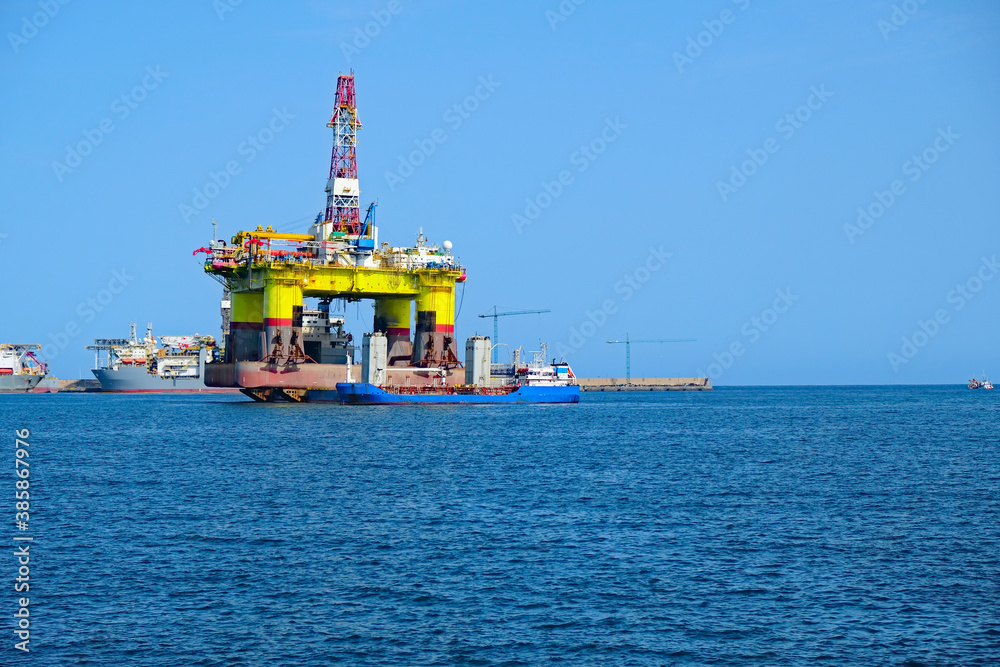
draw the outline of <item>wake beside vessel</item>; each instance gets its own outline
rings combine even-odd
[[[466,343],[466,383],[461,385],[438,384],[424,385],[401,385],[393,383],[388,373],[393,370],[380,363],[385,345],[381,333],[366,334],[363,358],[363,376],[368,381],[337,383],[336,388],[337,397],[343,404],[366,405],[409,404],[454,404],[579,403],[580,390],[574,374],[567,362],[545,362],[546,348],[534,353],[531,362],[523,362],[521,349],[515,350],[512,364],[490,364],[490,338],[472,337]],[[311,394],[310,400],[322,400],[323,396]]]
[[[161,346],[157,346],[152,331],[152,325],[148,324],[146,336],[141,340],[137,338],[136,325],[131,323],[130,337],[119,339],[97,339],[87,349],[95,351],[95,364],[92,372],[99,382],[103,392],[136,393],[175,392],[232,392],[232,390],[207,386],[204,380],[206,364],[215,358],[217,351],[214,338],[206,335],[180,336],[160,336]]]
[[[58,392],[58,379],[48,376],[48,368],[47,364],[37,359],[34,353],[40,351],[41,346],[37,344],[0,344],[0,393]]]

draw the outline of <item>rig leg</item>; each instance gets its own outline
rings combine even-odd
[[[413,346],[412,364],[428,367],[438,367],[457,359],[457,348],[454,341],[454,284],[450,285],[425,285],[416,301],[417,318]]]
[[[261,334],[263,330],[263,303],[264,293],[259,292],[233,292],[231,296],[232,304],[230,332],[231,340],[227,345],[227,349],[231,350],[229,357],[231,361],[259,361],[267,352],[261,348]]]
[[[412,301],[408,298],[382,298],[375,301],[375,309],[373,331],[386,333],[388,348],[388,362],[390,366],[406,366],[410,364],[412,353],[412,344],[410,340],[411,311]]]
[[[301,339],[302,315],[302,288],[293,281],[280,279],[266,281],[263,300],[263,315],[268,347],[268,355],[276,360],[289,355],[288,343],[292,338],[293,329],[297,330]]]

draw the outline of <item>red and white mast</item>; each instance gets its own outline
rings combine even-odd
[[[334,112],[328,126],[333,129],[333,147],[330,171],[326,189],[328,197],[323,228],[328,230],[327,224],[332,224],[332,231],[358,236],[361,232],[360,198],[357,164],[357,130],[362,127],[357,118],[357,110],[353,69],[350,75],[339,74]]]

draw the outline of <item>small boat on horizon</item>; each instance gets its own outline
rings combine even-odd
[[[993,389],[993,385],[984,372],[983,372],[981,380],[974,378],[970,379],[968,386],[971,389]]]

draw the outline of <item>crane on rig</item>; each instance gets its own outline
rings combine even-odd
[[[605,341],[609,344],[624,344],[626,351],[626,384],[631,384],[630,355],[630,346],[634,343],[666,343],[693,342],[697,339],[660,339],[638,340],[630,339],[627,332],[624,340],[611,340]]]
[[[498,318],[504,316],[511,316],[531,314],[537,314],[550,313],[550,309],[532,310],[523,310],[503,312],[498,312],[497,306],[493,306],[493,313],[481,314],[477,316],[481,318],[487,318],[492,317],[494,321],[494,330],[492,342],[492,354],[491,359],[492,363],[498,363]]]

